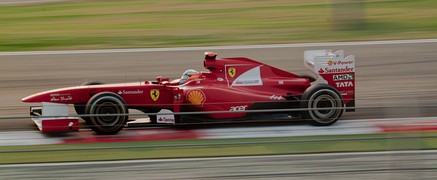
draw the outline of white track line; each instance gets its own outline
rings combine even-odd
[[[372,45],[404,44],[432,43],[437,43],[437,39],[417,39],[413,40],[399,40],[377,41],[369,41],[347,42],[336,42],[314,43],[283,44],[252,45],[221,46],[192,47],[161,48],[144,48],[122,49],[111,49],[89,50],[71,50],[49,51],[38,51],[16,52],[1,52],[0,56],[9,56],[32,55],[51,55],[74,54],[89,54],[112,53],[124,53],[147,52],[159,52],[182,51],[211,50],[218,50],[241,49],[258,49],[281,48],[287,48],[310,47],[333,46],[349,46]]]

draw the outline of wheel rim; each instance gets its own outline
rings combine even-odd
[[[118,105],[114,103],[110,102],[105,102],[96,107],[95,114],[102,114],[106,115],[111,114],[121,114],[120,109]],[[113,126],[117,124],[121,117],[122,116],[96,116],[95,119],[100,124],[104,126]]]
[[[320,95],[322,96],[318,96],[314,101],[313,105],[316,110],[314,110],[315,115],[319,117],[320,118],[324,118],[322,119],[328,118],[334,114],[335,113],[335,109],[322,109],[325,108],[331,108],[336,107],[336,104],[332,97],[328,95]]]
[[[334,92],[330,90],[325,89],[317,92],[311,97],[308,104],[308,108],[313,109],[315,110],[310,110],[309,113],[312,119],[319,123],[324,124],[328,124],[336,120],[343,110],[339,109],[335,109],[341,107],[341,100],[339,96]],[[322,109],[319,108],[324,108]],[[326,108],[331,108],[329,109]]]

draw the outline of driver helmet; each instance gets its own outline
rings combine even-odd
[[[185,82],[186,80],[190,78],[191,75],[195,74],[199,74],[199,71],[197,71],[193,69],[189,69],[185,71],[182,75],[180,79],[181,79],[180,84],[186,83]]]

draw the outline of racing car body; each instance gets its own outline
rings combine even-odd
[[[52,90],[35,94],[22,99],[23,102],[32,103],[42,103],[40,107],[31,107],[31,116],[42,132],[77,131],[79,118],[68,116],[68,105],[74,105],[75,110],[91,127],[97,134],[114,134],[120,131],[128,120],[128,109],[137,109],[150,114],[151,123],[177,123],[204,120],[214,121],[238,119],[249,119],[261,113],[269,113],[269,110],[285,110],[281,112],[297,118],[308,119],[315,125],[331,125],[341,116],[344,110],[353,112],[355,93],[355,62],[353,56],[344,57],[344,51],[318,50],[304,52],[304,65],[313,72],[314,78],[300,76],[265,64],[248,58],[237,57],[217,59],[215,53],[205,52],[204,67],[209,71],[190,74],[187,79],[179,79],[171,81],[167,78],[159,77],[154,81],[113,84],[89,83],[79,86]],[[285,111],[288,109],[300,109],[300,111]],[[193,112],[192,115],[184,112]]]

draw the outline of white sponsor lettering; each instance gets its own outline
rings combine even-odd
[[[228,111],[245,111],[247,107],[247,105],[242,105],[244,106],[234,106],[230,107],[230,110]]]
[[[67,93],[68,94],[62,94],[58,93],[56,94],[50,94],[51,98],[50,101],[54,102],[61,101],[68,101],[73,100],[73,98],[71,94]]]
[[[243,80],[239,81],[241,80],[236,80],[235,84],[238,85],[255,85],[259,84],[260,81],[258,80]]]
[[[347,66],[343,68],[333,68],[325,67],[323,72],[323,70],[318,72],[321,74],[324,73],[337,73],[350,72],[354,72],[354,68],[352,68]]]
[[[353,80],[354,78],[353,74],[344,74],[340,75],[333,75],[333,79],[334,81],[349,80]]]
[[[128,90],[120,90],[119,89],[118,94],[142,94],[145,93],[141,90],[136,90],[132,91]]]
[[[336,82],[336,86],[339,87],[353,87],[354,86],[352,82],[351,81],[348,81],[344,82]]]
[[[276,100],[281,100],[284,98],[281,96],[277,95],[273,95],[269,97],[269,99]]]
[[[345,65],[352,64],[355,62],[353,61],[332,61],[333,65]]]
[[[352,96],[354,94],[354,90],[348,90],[346,91],[340,91],[340,94],[344,96],[345,95],[351,94]]]

